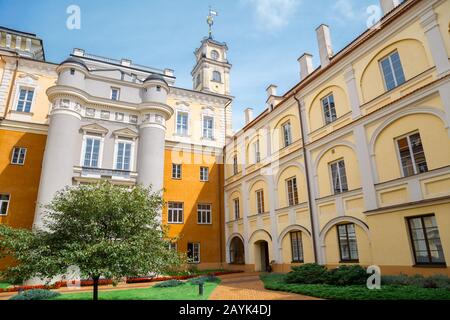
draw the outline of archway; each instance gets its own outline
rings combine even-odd
[[[245,264],[245,253],[244,244],[242,240],[238,237],[237,236],[232,239],[229,247],[230,259],[230,263],[233,264]]]
[[[255,271],[265,272],[269,271],[270,264],[269,255],[269,245],[267,241],[262,240],[260,241],[255,242],[254,246],[255,252]]]

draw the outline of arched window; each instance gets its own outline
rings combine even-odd
[[[213,60],[217,60],[219,59],[219,55],[218,51],[214,50],[212,50],[211,53],[211,57]]]
[[[242,241],[239,237],[234,237],[231,242],[230,245],[230,263],[233,264],[245,264],[244,245]]]
[[[213,74],[213,81],[217,82],[221,82],[221,73],[217,71],[214,71]]]

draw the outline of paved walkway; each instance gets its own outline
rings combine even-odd
[[[262,282],[259,277],[259,273],[242,273],[238,274],[232,274],[219,277],[222,281],[220,285],[215,289],[210,297],[210,300],[319,300],[321,299],[296,294],[288,293],[266,290]]]

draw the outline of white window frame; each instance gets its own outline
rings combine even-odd
[[[129,172],[134,171],[134,156],[135,144],[134,140],[130,140],[124,139],[119,137],[115,139],[114,156],[113,162],[113,166],[114,170],[129,171]],[[119,145],[120,143],[129,144],[131,145],[130,156],[130,167],[128,170],[122,169],[117,168],[117,158],[119,149]],[[122,157],[124,158],[125,153]]]
[[[207,115],[203,114],[202,117],[202,138],[210,140],[214,140],[215,136],[215,121],[214,116],[210,115]],[[212,121],[212,128],[209,129],[209,128],[206,130],[210,130],[211,136],[205,136],[205,122],[206,118],[210,118]]]
[[[285,180],[286,185],[286,189],[287,201],[288,206],[295,206],[299,204],[298,184],[298,183],[296,175]],[[293,201],[292,205],[290,202],[289,187],[289,182],[296,180],[295,181],[295,189],[293,184],[292,189],[293,187],[292,193],[292,197]],[[295,200],[297,197],[297,202],[295,202]]]
[[[120,98],[121,92],[120,88],[115,87],[111,87],[110,99],[114,101],[120,101]],[[114,91],[117,91],[117,96],[115,100],[113,97],[113,95]]]
[[[261,162],[260,144],[259,138],[258,140],[257,140],[253,143],[254,155],[255,160],[255,164]]]
[[[23,85],[21,84],[17,86],[16,98],[15,96],[14,106],[13,110],[16,112],[27,114],[33,113],[34,106],[36,99],[37,89],[35,86],[27,85]],[[27,111],[19,111],[18,109],[18,105],[20,98],[20,94],[21,90],[33,91],[33,97],[31,102],[30,109],[27,113]]]
[[[410,138],[412,135],[419,134],[422,144],[422,146],[424,153],[425,160],[428,168],[428,163],[426,160],[425,150],[423,147],[423,141],[422,136],[421,136],[419,131],[413,131],[413,132],[403,135],[399,137],[395,138],[395,145],[397,156],[399,162],[399,166],[401,173],[402,177],[409,177],[407,176],[406,176],[403,169],[401,156],[398,144],[398,141],[405,138],[407,139],[409,154],[411,158],[413,166],[414,174],[415,175],[420,174],[417,167],[416,160],[412,151],[412,147]]]
[[[123,122],[125,117],[125,114],[121,112],[115,112],[115,121]]]
[[[350,191],[348,183],[347,168],[345,164],[345,162],[343,158],[340,159],[339,159],[329,163],[328,168],[329,166],[329,172],[331,184],[331,191],[333,195],[337,195],[342,193]],[[337,172],[339,176],[340,186],[340,190],[342,190],[338,193],[335,192],[333,175],[332,166],[333,165],[337,165]],[[346,174],[345,179],[346,177],[347,189],[348,190],[343,190],[342,179],[341,174],[339,168],[339,162],[342,162],[340,161],[344,162],[344,166]]]
[[[185,110],[178,110],[176,111],[175,124],[175,131],[176,135],[183,137],[191,136],[190,135],[190,112]],[[178,129],[178,117],[180,113],[183,114],[187,115],[187,124],[186,133],[184,134],[179,132]]]
[[[102,168],[103,157],[104,137],[105,136],[101,136],[89,134],[85,134],[83,137],[82,147],[81,151],[80,164],[81,167],[86,167],[84,166],[85,158],[85,151],[87,140],[88,139],[96,139],[100,140],[99,155],[98,164],[97,168],[100,169]]]
[[[212,223],[212,204],[203,203],[199,203],[197,206],[197,224],[202,225],[211,225]],[[206,209],[200,208],[200,206],[207,206],[210,208]],[[204,221],[203,217],[204,218],[203,214],[205,214],[206,219]]]
[[[400,54],[397,49],[379,60],[379,66],[383,80],[384,86],[386,91],[388,91],[393,90],[402,84],[399,84],[399,83],[397,78],[392,60],[392,55],[396,53],[398,54],[401,67],[402,67],[402,71],[404,79],[403,85],[406,81],[406,77],[405,73],[401,59]],[[388,60],[390,66],[394,81],[395,86],[393,88],[389,89],[388,90],[388,85],[386,80],[386,76],[383,69],[382,62],[386,60]]]
[[[201,246],[199,242],[188,242],[188,248],[190,243],[191,244],[193,245],[193,250],[192,255],[194,258],[195,254],[195,250],[197,249],[198,254],[197,255],[198,258],[197,261],[193,260],[189,260],[189,263],[192,264],[199,264],[201,261]],[[195,248],[196,246],[197,248]]]
[[[9,208],[11,201],[11,195],[8,193],[0,193],[1,196],[8,196],[8,200],[2,200],[0,197],[0,217],[4,217],[8,215]],[[4,214],[1,213],[1,209],[4,204],[5,202],[6,204],[6,213]]]
[[[233,198],[234,215],[235,220],[237,220],[241,218],[240,213],[240,200],[239,198],[235,198],[234,200]]]
[[[333,123],[338,120],[339,117],[337,113],[336,104],[336,102],[333,91],[320,100],[322,117],[323,117],[323,122],[325,126],[327,126]],[[332,109],[330,101],[331,96],[333,98],[334,108],[333,107],[335,115],[336,113],[336,118],[331,120],[330,122],[327,122],[326,114],[324,108],[324,103],[323,105],[324,100],[327,100],[330,116],[332,115],[331,111]]]
[[[168,224],[184,224],[184,203],[182,202],[172,201],[168,202],[167,218]],[[174,216],[172,211],[172,221],[169,220],[169,211],[171,210],[175,210],[178,218],[180,217],[180,213],[181,215],[181,221],[179,221],[180,219],[177,219],[175,222],[173,218]],[[171,203],[172,204],[181,204],[181,208],[170,208]]]
[[[11,164],[15,165],[19,165],[21,166],[25,165],[26,158],[27,152],[27,148],[21,147],[13,147],[11,158]],[[19,154],[19,155],[17,159],[20,160],[20,156],[21,150],[24,150],[23,159],[23,161],[22,162],[18,161],[19,162],[14,162],[15,151],[18,150]]]
[[[292,140],[292,126],[290,121],[286,121],[282,126],[282,131],[284,147],[287,147],[291,145],[293,141]],[[286,141],[286,131],[285,133],[286,128],[289,128],[288,133],[288,138]]]
[[[182,164],[180,164],[172,163],[172,179],[175,180],[182,180]],[[179,170],[177,170],[176,169],[176,172],[178,176],[178,171],[179,171],[179,177],[174,176],[174,166],[179,167]]]
[[[208,182],[209,180],[209,168],[207,167],[202,166],[201,168],[200,166],[200,181],[203,182]],[[204,171],[206,168],[206,179],[205,176],[205,171]]]
[[[263,188],[255,191],[256,197],[256,208],[257,214],[261,214],[265,213],[264,193],[264,192]]]

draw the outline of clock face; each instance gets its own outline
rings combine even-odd
[[[219,58],[219,53],[215,50],[214,49],[211,53],[211,58],[214,60],[218,60]]]

